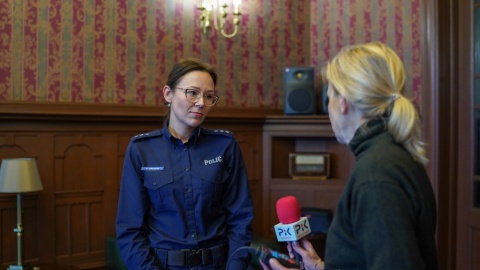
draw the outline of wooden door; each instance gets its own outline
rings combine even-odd
[[[459,54],[458,72],[459,76],[458,99],[459,108],[458,121],[458,180],[457,237],[456,269],[465,269],[480,270],[480,264],[480,148],[480,0],[460,0],[459,5],[459,30],[458,34]]]

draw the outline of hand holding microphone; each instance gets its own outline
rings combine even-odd
[[[318,256],[315,250],[310,242],[306,238],[302,238],[299,242],[301,243],[293,242],[289,242],[289,251],[294,248],[302,256],[304,269],[309,270],[324,270],[324,262]],[[265,261],[265,260],[260,261],[261,266],[265,270],[284,270],[299,269],[299,266],[288,265],[288,266],[277,259],[277,261],[273,260],[269,260]]]
[[[292,196],[286,196],[278,200],[276,206],[277,215],[279,219],[280,223],[274,226],[275,233],[277,238],[277,241],[282,242],[287,242],[296,241],[308,235],[311,231],[309,223],[308,218],[300,216],[300,208],[296,198]],[[294,251],[295,259],[301,262],[302,260],[301,256],[296,252]]]

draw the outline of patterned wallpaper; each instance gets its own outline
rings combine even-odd
[[[211,30],[204,36],[198,22],[199,12],[197,8],[200,0],[0,0],[0,101],[19,101],[40,102],[44,101],[119,104],[135,104],[156,105],[162,103],[162,90],[168,71],[176,60],[185,57],[196,57],[210,62],[220,73],[218,88],[221,98],[218,106],[229,108],[258,108],[283,109],[283,71],[285,66],[314,66],[318,75],[323,63],[346,44],[379,40],[391,45],[400,55],[406,66],[408,75],[407,88],[418,104],[421,87],[421,0],[243,0],[240,8],[242,13],[240,31],[234,38],[228,39]]]

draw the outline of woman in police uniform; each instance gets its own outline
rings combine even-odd
[[[117,241],[124,261],[129,269],[225,269],[228,259],[230,269],[246,269],[248,265],[248,254],[242,250],[234,252],[239,248],[250,244],[252,237],[253,206],[244,161],[238,144],[230,132],[223,130],[211,130],[200,127],[209,111],[219,99],[215,92],[217,74],[210,66],[195,59],[185,59],[177,63],[171,71],[163,91],[168,108],[163,129],[137,135],[132,138],[126,150],[119,197],[116,225]]]

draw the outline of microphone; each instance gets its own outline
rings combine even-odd
[[[277,238],[277,241],[282,242],[292,241],[296,241],[302,238],[307,235],[311,232],[310,226],[307,217],[300,217],[300,208],[296,198],[293,196],[288,196],[281,198],[277,201],[276,206],[277,215],[279,219],[280,223],[274,226],[275,233]]]
[[[277,241],[282,242],[292,241],[296,241],[302,238],[307,235],[311,232],[310,226],[307,217],[300,217],[300,207],[297,200],[294,196],[288,196],[281,198],[277,201],[276,206],[277,215],[279,219],[280,223],[274,226],[275,233],[277,238]],[[301,256],[294,251],[294,254],[297,261],[299,261],[301,266],[300,269],[304,269],[302,263]]]

